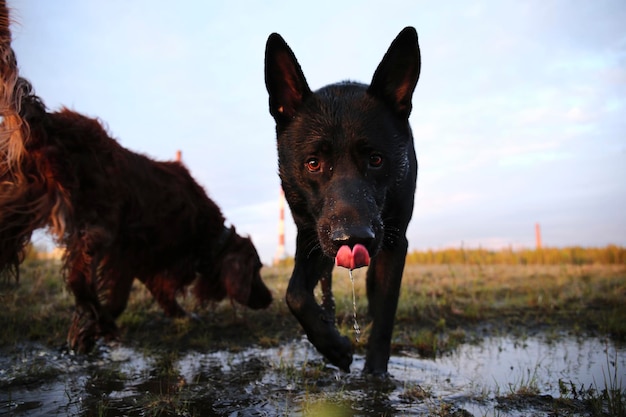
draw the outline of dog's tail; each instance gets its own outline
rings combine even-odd
[[[19,278],[19,265],[22,261],[33,231],[44,226],[49,215],[50,198],[45,175],[38,165],[37,159],[31,157],[29,153],[36,153],[43,144],[37,144],[32,134],[29,120],[45,119],[46,109],[38,97],[33,94],[31,85],[24,79],[20,77],[14,52],[11,47],[10,14],[5,0],[0,0],[0,276],[6,273]]]

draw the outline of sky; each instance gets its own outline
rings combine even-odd
[[[312,89],[347,79],[368,83],[392,40],[406,25],[417,28],[422,56],[421,76],[413,97],[412,125],[419,164],[418,184],[413,218],[407,233],[410,249],[534,247],[536,223],[540,223],[544,247],[626,245],[626,3],[622,0],[437,1],[417,0],[284,2],[270,1],[39,0],[8,0],[13,12],[13,43],[22,76],[28,78],[51,111],[64,106],[103,121],[111,135],[127,148],[160,160],[173,159],[179,149],[185,164],[241,235],[251,235],[263,262],[271,263],[278,245],[279,186],[274,122],[269,113],[264,78],[264,42],[272,31],[280,33],[292,48]],[[296,229],[287,211],[286,253],[294,254]]]

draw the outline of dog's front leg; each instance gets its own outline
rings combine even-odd
[[[340,334],[335,325],[334,308],[323,309],[315,300],[313,292],[316,285],[320,279],[325,280],[327,286],[323,291],[330,291],[330,282],[333,266],[333,260],[324,256],[318,249],[310,253],[305,253],[297,248],[294,269],[286,294],[286,301],[292,313],[298,320],[305,331],[311,343],[332,363],[348,373],[352,359],[352,344],[348,338]],[[299,249],[304,247],[298,244]],[[325,297],[330,295],[325,293]]]
[[[67,285],[74,295],[75,301],[75,309],[67,338],[68,346],[71,349],[83,353],[89,352],[93,347],[96,340],[100,335],[99,324],[103,311],[98,298],[97,285],[97,265],[100,259],[95,259],[81,250],[72,259],[68,261],[68,274],[66,278]]]
[[[407,246],[407,242],[404,238],[394,249],[383,249],[372,261],[367,274],[367,292],[369,307],[369,312],[373,319],[373,323],[369,340],[364,371],[366,373],[383,376],[387,374],[387,366],[390,355],[390,348],[393,329],[400,291],[401,283],[405,262]]]

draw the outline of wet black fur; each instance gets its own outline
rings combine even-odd
[[[265,78],[269,94],[270,112],[276,121],[279,173],[284,191],[298,230],[294,269],[287,292],[286,300],[292,312],[299,320],[310,340],[330,362],[348,372],[352,359],[352,345],[348,338],[340,335],[334,324],[335,308],[331,292],[331,275],[337,250],[343,245],[364,244],[373,258],[366,277],[369,314],[373,317],[364,372],[376,374],[386,374],[392,333],[407,249],[406,229],[412,216],[417,175],[417,162],[408,118],[411,111],[411,98],[418,79],[421,65],[416,29],[407,26],[395,39],[376,70],[370,85],[348,82],[332,84],[312,93],[293,53],[279,34],[272,34],[267,41]],[[324,298],[321,307],[315,300],[312,289],[321,281]]]

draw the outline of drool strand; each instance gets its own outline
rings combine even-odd
[[[355,338],[356,342],[360,342],[360,337],[361,331],[357,318],[357,309],[355,292],[354,279],[353,275],[352,270],[349,270],[349,274],[352,286],[353,313],[354,324],[353,326],[355,333]]]

